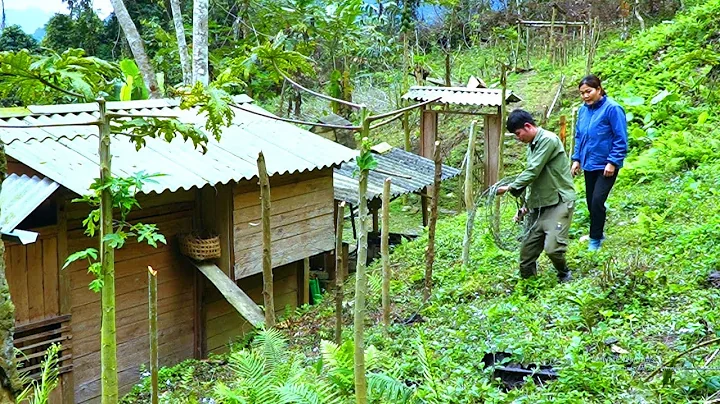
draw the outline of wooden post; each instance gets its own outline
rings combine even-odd
[[[469,262],[469,251],[471,243],[476,209],[474,199],[473,186],[475,145],[476,139],[476,128],[477,120],[471,122],[467,153],[465,182],[464,189],[464,196],[467,215],[465,236],[463,243],[462,262],[463,266],[467,266]]]
[[[500,143],[503,141],[502,136],[500,110],[497,114],[484,116],[484,152],[485,158],[484,165],[484,187],[485,189],[494,184],[499,180],[499,174],[498,170],[500,162],[498,152]]]
[[[336,221],[336,238],[335,249],[336,267],[335,310],[335,316],[336,320],[335,329],[335,341],[338,346],[342,343],[342,303],[344,295],[343,286],[346,274],[343,268],[343,234],[344,218],[345,202],[343,201],[338,205]]]
[[[404,132],[404,150],[411,153],[412,152],[411,147],[411,137],[409,123],[409,115],[410,111],[406,111],[403,113],[402,124]],[[403,205],[408,205],[408,195],[404,194],[402,198]],[[404,76],[407,77],[407,72],[408,71],[404,70]],[[405,39],[406,48],[407,46],[407,40]]]
[[[384,182],[382,201],[381,254],[383,272],[382,289],[382,297],[383,319],[384,330],[386,333],[390,323],[390,298],[389,293],[391,273],[389,259],[389,208],[390,196],[391,178],[387,178]]]
[[[434,145],[437,137],[438,115],[435,111],[422,107],[421,114],[421,129],[420,152],[421,156],[432,159],[434,155]],[[425,196],[421,195],[421,206],[423,217],[423,226],[427,226],[428,222],[427,216],[428,198]],[[431,187],[425,187],[425,195],[433,193]]]
[[[117,344],[116,335],[115,284],[114,250],[104,237],[113,233],[113,200],[110,188],[105,188],[101,191],[100,246],[100,260],[102,267],[101,274],[103,282],[101,293],[101,305],[102,309],[101,324],[101,386],[102,404],[115,404],[118,400]],[[99,152],[100,162],[100,181],[104,184],[110,181],[112,176],[111,169],[111,157],[110,148],[111,134],[109,119],[106,114],[106,103],[104,99],[98,99],[100,122]]]
[[[367,258],[368,216],[367,198],[368,168],[359,167],[359,225],[357,255],[355,295],[354,318],[354,380],[356,399],[356,404],[367,404],[367,386],[364,350],[364,325],[366,305],[365,301],[367,290],[366,262]],[[362,124],[361,135],[361,155],[370,153],[368,139],[370,127],[369,110],[363,105],[360,114]]]
[[[564,148],[565,148],[566,144],[567,128],[566,116],[561,114],[559,124],[560,122],[560,127],[559,136]]]
[[[158,370],[159,366],[158,361],[158,345],[157,306],[157,272],[150,266],[148,266],[148,292],[149,314],[149,336],[150,340],[149,344],[150,354],[151,391],[151,404],[158,404]]]
[[[423,293],[424,301],[427,301],[430,297],[432,289],[432,273],[435,254],[435,234],[437,219],[439,192],[442,170],[442,163],[440,155],[440,142],[436,140],[435,145],[435,157],[434,155],[435,167],[434,183],[432,195],[430,219],[428,229],[428,245],[426,253],[426,265],[424,291]]]
[[[503,133],[505,132],[504,127],[504,123],[507,117],[507,105],[506,101],[507,93],[507,67],[503,62],[501,70],[501,97],[500,120],[500,124],[498,128],[499,134],[498,132],[497,154],[497,171],[498,179],[503,177],[504,173],[504,138]]]
[[[310,274],[310,264],[309,257],[305,257],[303,260],[302,279],[302,293],[303,297],[302,300],[302,304],[310,304],[310,290],[309,286]]]
[[[556,15],[557,11],[555,7],[552,7],[552,13],[550,30],[549,47],[549,51],[551,58],[551,62],[555,62],[555,50],[554,41],[555,43],[554,32]]]
[[[260,189],[261,209],[261,216],[263,240],[262,242],[263,250],[263,294],[265,314],[265,324],[267,328],[274,327],[275,323],[274,295],[273,288],[272,258],[271,253],[271,230],[270,226],[271,204],[271,198],[269,180],[266,167],[264,155],[260,151],[257,162]]]

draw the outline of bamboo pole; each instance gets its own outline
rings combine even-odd
[[[101,273],[103,283],[101,291],[101,305],[102,309],[101,322],[101,404],[114,404],[118,402],[117,342],[116,336],[115,283],[114,250],[105,238],[113,232],[113,198],[109,187],[104,187],[101,191],[100,212],[100,260],[102,267]],[[100,97],[97,101],[99,105],[100,134],[99,141],[100,173],[100,180],[103,185],[107,183],[112,179],[110,145],[111,133],[109,120],[107,116],[106,101]]]
[[[382,201],[382,213],[381,236],[381,256],[383,272],[382,285],[382,298],[383,318],[384,329],[385,333],[390,324],[390,280],[391,276],[389,258],[389,208],[390,196],[391,178],[387,178],[384,182]]]
[[[365,301],[367,290],[366,262],[367,258],[368,210],[366,197],[367,193],[368,173],[368,168],[359,167],[359,218],[355,295],[354,320],[354,376],[356,399],[356,404],[367,404],[367,386],[364,350],[364,339]],[[370,122],[368,109],[363,106],[360,113],[362,125],[361,136],[362,141],[361,154],[369,153],[369,143],[368,139]]]
[[[463,244],[462,261],[462,265],[467,267],[469,260],[469,252],[471,243],[476,209],[474,201],[473,186],[474,172],[474,161],[476,137],[476,128],[477,120],[471,122],[466,161],[466,172],[464,190],[464,196],[467,214],[465,234]]]
[[[336,319],[335,330],[335,341],[339,346],[342,342],[342,303],[344,295],[343,286],[345,278],[345,272],[343,268],[343,230],[344,220],[345,202],[343,201],[338,205],[336,223],[336,238],[335,249],[336,267],[335,271],[336,275],[335,306],[335,315]]]
[[[260,151],[257,161],[260,188],[261,202],[261,216],[263,240],[262,244],[263,248],[263,294],[265,313],[265,324],[268,329],[275,326],[275,318],[272,265],[271,248],[271,231],[270,226],[271,200],[269,180],[266,167],[264,155]]]
[[[157,310],[157,272],[150,266],[148,266],[148,284],[149,328],[149,338],[151,383],[151,404],[158,404],[158,370],[159,366],[158,361],[158,339]]]
[[[435,236],[437,220],[439,192],[442,171],[442,167],[440,153],[440,141],[436,141],[434,154],[435,168],[434,183],[432,191],[431,209],[428,230],[428,245],[426,253],[426,265],[424,289],[423,297],[425,302],[430,298],[432,289],[432,276],[435,253]]]

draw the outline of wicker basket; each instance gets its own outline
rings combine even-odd
[[[221,257],[221,246],[219,236],[207,233],[194,232],[178,235],[179,246],[182,254],[197,261],[202,261],[219,258]]]

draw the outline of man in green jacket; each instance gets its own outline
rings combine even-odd
[[[514,110],[509,116],[506,123],[507,130],[515,135],[519,141],[528,144],[526,168],[512,183],[497,189],[497,194],[501,195],[508,191],[515,196],[526,194],[526,203],[516,217],[516,221],[529,212],[530,216],[528,234],[521,244],[520,259],[520,273],[522,278],[528,278],[537,275],[537,259],[544,249],[557,271],[558,278],[562,282],[571,281],[571,274],[567,265],[565,255],[568,243],[568,233],[571,222],[576,196],[570,170],[570,163],[560,140],[557,135],[537,126],[531,115],[525,110]]]

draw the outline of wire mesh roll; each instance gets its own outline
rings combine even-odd
[[[476,202],[476,208],[481,209],[484,213],[485,222],[489,232],[492,236],[495,243],[498,248],[509,251],[514,251],[518,250],[523,240],[527,235],[532,223],[530,223],[531,214],[526,214],[518,223],[513,220],[516,215],[523,206],[525,201],[523,197],[516,197],[508,192],[500,196],[497,195],[497,188],[511,184],[515,180],[516,176],[510,176],[502,179],[485,190],[480,196]]]

